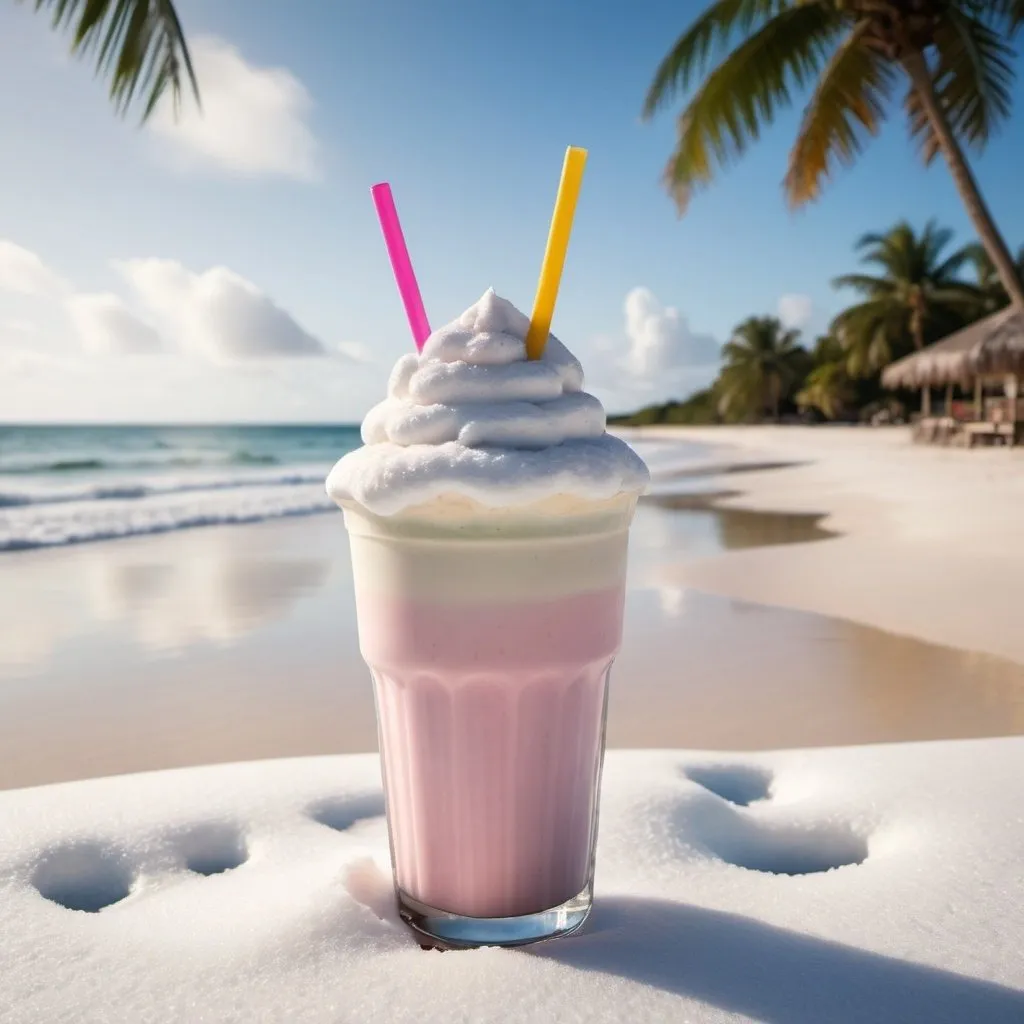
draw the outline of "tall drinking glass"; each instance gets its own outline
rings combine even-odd
[[[432,943],[448,946],[517,945],[572,932],[585,921],[591,906],[609,669],[621,643],[628,530],[635,508],[634,493],[601,502],[551,500],[531,509],[452,508],[444,503],[394,517],[380,517],[348,501],[344,516],[350,534],[361,650],[373,677],[395,889],[402,918]]]

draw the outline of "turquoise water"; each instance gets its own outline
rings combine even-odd
[[[323,488],[323,478],[335,460],[359,444],[358,426],[0,426],[0,551],[161,532],[214,523],[245,522],[330,509]]]
[[[171,531],[223,523],[249,523],[279,517],[327,511],[334,507],[325,496],[324,478],[336,459],[360,445],[359,428],[353,425],[251,426],[0,426],[0,552]],[[673,439],[669,441],[634,441],[634,445],[650,466],[656,483],[666,479],[679,489],[675,474],[706,453],[705,447]]]

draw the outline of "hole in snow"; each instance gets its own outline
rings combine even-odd
[[[774,825],[739,818],[736,827],[722,830],[719,835],[704,837],[705,845],[720,858],[730,864],[753,871],[792,876],[825,872],[838,868],[862,863],[868,856],[867,840],[846,826],[837,824],[804,826]]]
[[[737,775],[730,774],[727,786],[721,787],[723,799],[714,801],[681,796],[676,799],[671,825],[679,842],[698,855],[701,850],[737,867],[765,873],[791,876],[813,874],[862,863],[868,856],[868,839],[841,819],[800,821],[790,816],[780,820],[777,807],[768,802],[752,810],[742,810],[733,805],[743,799],[758,800],[770,782],[766,774],[760,778],[760,789],[756,789],[749,775],[739,787]],[[705,785],[703,777],[694,780]],[[721,782],[721,777],[715,777],[712,782]]]
[[[43,897],[70,910],[95,913],[124,899],[129,895],[134,879],[134,872],[127,862],[124,852],[97,842],[84,841],[53,848],[45,852],[36,867],[32,877],[32,884]]]
[[[307,809],[308,815],[315,821],[336,831],[344,832],[360,821],[381,816],[385,814],[383,795],[378,793],[349,798],[329,798],[316,802]]]
[[[768,770],[752,766],[734,765],[700,765],[687,767],[683,771],[685,777],[717,796],[737,806],[747,806],[752,803],[768,798],[773,777]]]
[[[175,835],[172,841],[180,853],[187,869],[197,874],[208,876],[224,873],[240,866],[248,860],[248,852],[244,838],[240,830],[232,824],[223,822],[210,822],[191,827]]]

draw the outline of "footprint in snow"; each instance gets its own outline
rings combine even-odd
[[[249,854],[243,831],[232,823],[214,821],[190,826],[168,837],[169,844],[176,849],[187,871],[204,876],[221,874],[238,868],[248,860]]]
[[[131,893],[137,874],[126,853],[113,846],[94,841],[83,840],[59,845],[43,852],[32,873],[31,882],[42,897],[69,910],[90,913],[96,913],[123,900]]]
[[[773,779],[772,772],[756,766],[736,765],[706,764],[689,766],[683,769],[684,776],[724,800],[735,805],[745,807],[755,802],[769,798]]]
[[[756,766],[711,764],[684,767],[684,776],[718,798],[714,801],[685,801],[680,803],[673,817],[672,826],[679,840],[689,846],[699,846],[725,862],[744,869],[771,874],[793,876],[820,873],[863,863],[868,855],[867,838],[842,821],[784,821],[765,817],[743,809],[755,805],[757,811],[771,799],[772,772]]]
[[[345,832],[359,822],[369,819],[381,817],[385,814],[383,795],[379,793],[371,793],[355,797],[343,798],[327,798],[316,802],[306,809],[308,816],[320,824],[339,832]]]

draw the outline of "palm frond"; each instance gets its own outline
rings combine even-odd
[[[162,95],[169,89],[177,113],[186,81],[198,103],[199,97],[198,85],[184,33],[172,0],[33,0],[35,10],[48,9],[54,28],[70,31],[72,53],[81,56],[95,56],[95,73],[109,78],[109,95],[117,111],[123,114],[130,108],[138,92],[145,94],[142,117],[143,122],[151,115]]]
[[[832,287],[837,289],[849,288],[871,296],[876,296],[882,294],[887,294],[893,290],[893,283],[890,279],[863,274],[847,274],[838,276],[831,281]]]
[[[911,231],[911,243],[910,248],[916,249],[923,269],[931,270],[939,259],[942,250],[950,244],[954,236],[952,229],[940,227],[934,219],[930,219],[926,224],[919,238],[914,239]]]
[[[933,273],[934,263],[942,249],[952,239],[952,233],[929,222],[919,236],[907,221],[900,221],[883,234],[867,233],[858,240],[855,247],[862,253],[861,262],[873,266],[880,267],[884,272],[883,276],[895,286],[899,282],[910,284],[928,277]]]
[[[965,265],[973,262],[973,258],[967,250],[966,246],[955,251],[948,257],[937,265],[933,272],[933,277],[939,281],[954,280],[963,269]]]
[[[785,331],[780,338],[777,345],[778,350],[785,354],[790,354],[796,351],[800,348],[800,333],[799,329],[792,328]]]
[[[819,197],[823,182],[831,176],[834,163],[848,168],[862,151],[867,136],[877,136],[897,76],[895,69],[876,52],[863,44],[869,24],[862,21],[840,45],[825,68],[805,112],[797,139],[791,151],[784,187],[790,206],[795,207]]]
[[[821,364],[811,371],[806,380],[804,388],[796,395],[796,403],[803,408],[816,408],[828,419],[835,419],[853,397],[853,390],[843,362],[834,361]]]
[[[816,365],[822,365],[840,360],[842,356],[842,348],[839,338],[832,332],[819,336],[816,340],[813,352],[814,361]]]
[[[939,315],[943,315],[947,312],[953,310],[970,312],[980,307],[984,300],[984,292],[976,286],[965,282],[959,282],[949,286],[931,289],[928,293],[929,309]]]
[[[898,300],[891,298],[874,298],[846,308],[834,317],[830,328],[840,339],[845,349],[852,343],[851,332],[863,331],[889,317],[898,307]]]
[[[854,243],[854,250],[862,250],[871,247],[883,244],[891,232],[881,233],[870,232],[862,234]]]
[[[934,31],[935,56],[932,72],[936,97],[946,114],[954,134],[961,143],[980,151],[1009,115],[1011,108],[1011,92],[1015,77],[1013,49],[1001,35],[979,18],[965,13],[951,4]],[[919,96],[912,88],[905,101],[911,137],[917,142],[924,162],[929,164],[938,151],[938,141]]]
[[[845,353],[847,368],[852,377],[867,377],[891,361],[894,343],[903,339],[907,333],[908,310],[896,297],[888,298],[871,299],[842,311],[833,319],[830,329],[836,334]]]
[[[648,90],[643,109],[644,119],[649,118],[678,94],[687,90],[692,80],[702,75],[737,31],[746,35],[759,23],[771,17],[784,6],[785,0],[718,0],[702,13],[678,40],[659,66]]]
[[[678,119],[678,143],[666,167],[665,181],[682,210],[692,190],[709,183],[718,167],[724,167],[744,152],[748,144],[758,138],[763,127],[772,122],[778,108],[792,103],[792,87],[803,88],[825,64],[846,21],[845,16],[824,5],[812,2],[783,7],[755,33],[738,46],[711,72]]]

